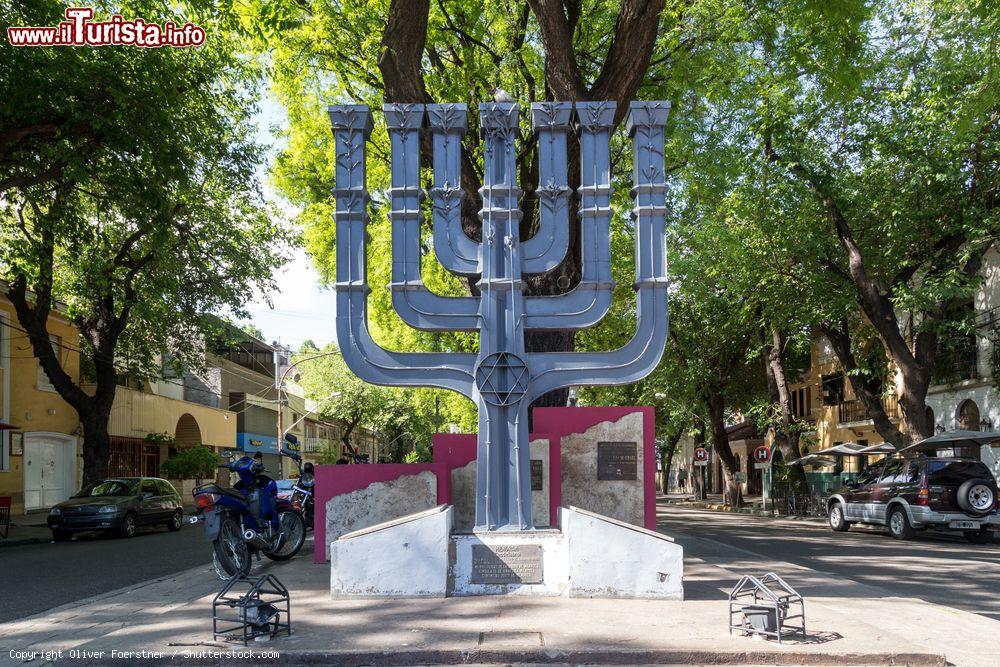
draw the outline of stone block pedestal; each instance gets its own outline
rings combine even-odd
[[[449,578],[449,595],[463,596],[501,594],[556,596],[564,594],[568,583],[566,541],[563,532],[553,529],[537,529],[528,531],[458,533],[451,535]]]
[[[508,595],[670,599],[683,599],[683,550],[670,537],[578,508],[560,508],[560,529],[461,533],[452,531],[452,506],[439,507],[342,536],[331,543],[331,590],[333,597],[402,597]]]

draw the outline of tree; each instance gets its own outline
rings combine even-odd
[[[195,479],[199,486],[203,478],[214,478],[219,465],[219,456],[214,449],[199,445],[185,448],[167,459],[161,465],[161,474],[176,479]]]
[[[1000,94],[997,90],[996,39],[1000,18],[982,5],[955,2],[921,3],[806,3],[759,2],[748,5],[755,21],[747,26],[750,48],[734,70],[738,79],[728,97],[715,99],[713,115],[727,122],[729,133],[715,132],[716,155],[732,151],[741,158],[733,192],[760,203],[762,225],[780,224],[783,243],[774,248],[780,272],[799,285],[800,301],[808,306],[811,321],[827,337],[879,434],[898,447],[933,433],[925,402],[943,332],[955,326],[954,309],[972,296],[984,256],[998,236],[997,194],[1000,183]],[[898,391],[903,423],[893,424],[882,402],[888,389],[870,363],[872,350],[884,352],[899,375]]]
[[[507,3],[442,2],[392,0],[385,15],[385,3],[347,3],[307,2],[260,3],[255,16],[281,37],[273,51],[275,91],[288,113],[287,148],[276,161],[275,180],[282,192],[301,207],[307,245],[325,279],[333,275],[335,237],[331,222],[332,152],[328,122],[319,111],[320,100],[356,101],[378,108],[385,102],[467,102],[474,112],[478,103],[494,99],[494,90],[502,88],[525,105],[540,100],[614,100],[617,105],[616,124],[624,118],[629,101],[637,97],[678,100],[687,97],[687,89],[704,78],[705,57],[699,47],[717,38],[720,22],[726,18],[725,2],[644,0],[591,3],[523,0]],[[396,349],[475,350],[475,338],[468,334],[433,334],[411,331],[393,314],[387,290],[375,290],[370,297],[370,320],[376,341]],[[481,153],[477,114],[472,112],[462,158],[463,227],[471,238],[480,238],[481,175],[477,163]],[[519,154],[519,181],[523,191],[520,237],[529,239],[537,224],[538,165],[534,138],[523,123]],[[570,255],[553,273],[526,279],[528,294],[553,295],[572,289],[580,278],[581,252],[577,224],[569,225]],[[388,183],[386,134],[377,113],[368,174],[371,189],[380,195]],[[423,267],[426,285],[438,293],[453,295],[475,292],[476,275],[458,281],[428,258]],[[570,332],[537,332],[527,336],[528,350],[568,350],[577,347],[578,336]],[[370,227],[373,252],[385,257],[389,248],[389,225],[382,206],[377,205]],[[375,262],[371,268],[371,284],[388,283],[388,262]],[[579,157],[571,141],[569,173],[571,187],[578,185]],[[540,404],[565,404],[565,390],[543,398]],[[616,174],[624,170],[621,160],[615,160]],[[569,219],[577,219],[574,199]]]
[[[0,183],[0,276],[35,355],[55,389],[78,413],[83,431],[84,485],[106,476],[110,447],[108,423],[119,374],[160,375],[157,361],[165,351],[193,366],[204,356],[197,334],[208,326],[205,313],[224,309],[243,315],[246,295],[256,288],[266,293],[273,287],[271,271],[283,262],[279,252],[288,235],[269,217],[254,175],[263,155],[252,139],[255,102],[249,94],[259,73],[235,52],[239,46],[221,23],[190,12],[214,37],[200,49],[76,48],[8,48],[0,62]],[[47,320],[56,299],[66,303],[68,316],[79,330],[94,389],[86,390],[60,367],[47,330]],[[63,16],[60,2],[7,5],[2,19],[6,25],[48,25]],[[125,13],[166,20],[159,5],[140,2],[113,5]]]

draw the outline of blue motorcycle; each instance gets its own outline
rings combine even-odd
[[[206,540],[212,542],[217,565],[229,577],[249,574],[253,557],[259,558],[261,553],[271,560],[284,561],[294,557],[305,543],[306,525],[301,513],[294,508],[290,501],[278,499],[276,482],[265,474],[260,454],[255,457],[244,456],[220,467],[237,474],[239,480],[232,489],[213,484],[201,485],[193,491],[197,513],[190,523],[205,522]],[[281,450],[281,455],[294,458],[294,453]],[[285,436],[292,442],[293,436]]]

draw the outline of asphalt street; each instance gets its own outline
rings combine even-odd
[[[816,580],[827,582],[826,590],[836,590],[835,581],[848,580],[878,589],[881,595],[916,598],[1000,620],[1000,544],[972,545],[962,537],[928,532],[921,533],[912,541],[893,540],[883,527],[854,527],[848,533],[834,533],[825,524],[788,520],[775,520],[740,514],[701,510],[663,503],[659,507],[659,529],[672,537],[685,548],[685,559],[700,559],[713,564],[723,564],[741,574],[761,574],[760,569],[774,568],[780,576],[783,562],[814,571]]]
[[[171,533],[162,527],[140,528],[137,535],[130,539],[120,539],[108,536],[80,536],[69,542],[25,545],[0,548],[0,622],[18,619],[67,603],[170,574],[202,564],[210,563],[212,557],[211,544],[205,541],[203,527],[185,524],[179,532]]]

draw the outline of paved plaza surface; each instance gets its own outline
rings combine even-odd
[[[556,663],[598,662],[696,664],[714,661],[745,664],[871,664],[968,665],[1000,664],[1000,620],[962,609],[961,592],[985,599],[998,577],[987,569],[980,581],[970,575],[955,585],[951,604],[935,604],[908,592],[921,581],[893,582],[854,562],[854,576],[843,576],[827,567],[838,550],[853,558],[871,544],[872,567],[899,569],[908,563],[916,569],[954,571],[970,559],[969,567],[995,567],[996,547],[975,547],[950,540],[922,540],[898,547],[881,533],[849,534],[846,547],[829,537],[821,526],[719,514],[660,504],[661,528],[686,546],[685,601],[613,600],[501,597],[400,600],[331,600],[329,592],[329,567],[300,557],[286,563],[265,563],[254,571],[274,573],[291,590],[293,635],[251,647],[281,654],[278,663],[395,664],[546,661]],[[0,662],[18,664],[8,651],[85,649],[91,651],[160,650],[168,658],[190,664],[231,664],[230,657],[212,657],[212,652],[241,647],[212,639],[210,602],[220,585],[206,562],[196,568],[68,605],[0,627]],[[728,635],[725,593],[743,572],[760,572],[775,569],[806,597],[807,636],[784,645]],[[740,541],[735,551],[725,540]],[[944,599],[944,588],[934,594]],[[779,549],[792,549],[786,557]]]
[[[659,508],[659,528],[672,536],[685,548],[685,554],[738,571],[745,566],[749,574],[761,568],[754,563],[780,562],[812,570],[832,584],[842,579],[875,587],[890,595],[920,599],[977,614],[1000,621],[1000,543],[972,545],[960,536],[923,531],[912,541],[896,541],[881,527],[853,527],[848,533],[833,533],[823,520],[772,519],[661,504]]]
[[[22,618],[74,601],[184,570],[211,561],[211,543],[206,542],[203,527],[185,525],[179,532],[171,533],[162,527],[140,528],[137,535],[130,539],[119,539],[109,536],[85,535],[65,543],[22,544],[0,548],[0,622]],[[47,530],[35,529],[43,537],[49,537]]]

